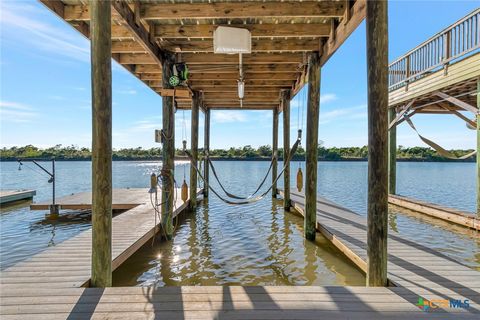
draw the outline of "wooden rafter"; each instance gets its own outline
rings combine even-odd
[[[333,47],[329,54],[333,53],[355,27],[361,7],[357,4],[366,0],[320,1],[235,1],[227,0],[219,2],[188,1],[163,1],[115,0],[111,2],[112,44],[112,57],[153,90],[164,95],[162,76],[162,62],[167,58],[172,61],[186,63],[190,74],[184,97],[175,96],[181,106],[191,107],[191,89],[196,90],[203,96],[206,108],[239,108],[237,81],[239,76],[238,55],[213,54],[213,32],[220,25],[249,29],[252,35],[252,53],[243,56],[243,70],[245,78],[245,95],[244,108],[261,109],[278,108],[280,92],[286,89],[291,97],[304,85],[306,77],[306,58],[312,53],[320,53],[327,48],[326,43]],[[84,1],[60,1],[42,0],[49,8],[88,37],[90,18],[89,5]]]
[[[326,0],[321,2],[304,2],[300,4],[293,2],[237,2],[205,3],[167,3],[159,5],[146,4],[142,8],[142,18],[147,19],[159,20],[166,19],[194,19],[217,18],[240,18],[263,17],[341,17],[344,13],[344,3],[339,3],[335,1]]]
[[[303,55],[298,53],[278,54],[256,53],[244,57],[244,64],[292,64],[301,63],[303,60]],[[186,53],[181,55],[182,61],[186,61],[189,65],[200,64],[223,65],[227,64],[238,65],[238,56],[230,55],[216,55],[205,53],[200,53],[196,54],[192,53]],[[123,53],[119,55],[119,60],[121,64],[158,64],[149,54],[141,54]]]
[[[135,18],[135,14],[125,1],[121,0],[117,0],[110,2],[112,3],[112,7],[125,22],[125,27],[130,30],[140,46],[142,47],[148,52],[151,59],[160,66],[162,65],[162,62],[165,56],[172,54],[167,51],[162,49],[155,43],[151,41],[151,37],[148,30],[144,26],[141,22],[137,24],[138,20]]]
[[[323,37],[328,37],[330,33],[330,24],[326,23],[309,24],[305,23],[289,23],[287,24],[249,24],[229,25],[227,26],[243,28],[250,30],[252,38],[273,38],[308,37],[314,38]],[[203,39],[209,39],[213,38],[213,32],[219,25],[208,24],[180,25],[156,24],[155,29],[155,37],[165,39],[171,38],[180,39],[194,39],[198,38]]]
[[[319,48],[319,39],[298,39],[291,38],[287,39],[252,39],[252,52],[300,52],[317,51]],[[204,52],[213,53],[213,42],[211,38],[206,40],[176,40],[162,41],[160,46],[173,52],[185,52],[189,53],[200,52]],[[136,41],[114,41],[112,44],[112,53],[145,53],[145,48]]]
[[[198,81],[204,81],[217,80],[221,81],[238,80],[239,76],[238,72],[236,73],[217,73],[219,74],[211,73],[194,73],[190,74],[189,79],[191,82]],[[264,73],[245,73],[244,75],[245,79],[252,80],[272,80],[274,81],[279,80],[283,80],[292,81],[296,79],[296,73],[274,73],[270,74]],[[161,80],[162,78],[161,74],[155,73],[146,73],[138,75],[141,80]]]
[[[299,73],[303,70],[297,62],[293,64],[267,64],[259,65],[261,64],[252,65],[244,64],[243,68],[245,73],[263,73],[267,74],[290,73],[295,72]],[[223,73],[229,73],[238,72],[238,65],[217,65],[213,66],[208,64],[199,64],[197,65],[189,65],[189,72],[193,74],[198,72],[205,73],[212,73],[216,74]],[[137,64],[134,72],[138,74],[149,73],[149,74],[156,73],[161,74],[161,69],[157,65],[145,64]]]
[[[478,113],[478,109],[475,107],[463,101],[439,91],[438,91],[434,94],[441,98],[465,110],[473,113],[476,114]]]
[[[346,40],[350,35],[358,26],[365,18],[366,12],[366,0],[357,0],[354,5],[350,9],[350,19],[344,19],[336,28],[333,32],[333,37],[332,41],[328,41],[324,44],[320,61],[320,64],[323,66],[328,60],[336,51]]]

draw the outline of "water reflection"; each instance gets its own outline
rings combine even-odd
[[[197,211],[186,216],[179,224],[172,241],[156,241],[154,245],[146,245],[114,273],[114,285],[119,286],[142,285],[170,286],[187,285],[323,285],[331,284],[348,285],[364,285],[365,281],[363,274],[352,266],[348,260],[344,257],[323,238],[319,236],[320,240],[315,243],[304,240],[302,229],[303,220],[299,217],[283,211],[282,203],[277,200],[267,201],[268,210],[264,210],[265,204],[242,207],[230,207],[219,209],[220,204],[213,198],[198,207]]]

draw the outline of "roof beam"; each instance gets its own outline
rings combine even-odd
[[[250,65],[244,64],[243,68],[245,73],[265,73],[269,74],[274,73],[284,73],[301,72],[303,68],[300,68],[298,63],[293,64],[282,64],[278,65],[276,64]],[[212,73],[216,74],[238,72],[238,65],[218,65],[212,66],[209,64],[202,65],[189,65],[188,68],[190,73],[202,72],[203,73]],[[135,73],[161,73],[161,69],[158,65],[144,64],[137,64],[135,69]]]
[[[463,101],[439,91],[438,91],[434,93],[436,94],[435,95],[465,110],[465,111],[469,111],[477,115],[479,110],[475,107]]]
[[[236,110],[234,109],[243,110],[270,110],[278,108],[278,103],[266,104],[260,105],[256,103],[252,103],[252,104],[244,102],[241,108],[240,103],[225,103],[215,104],[217,103],[204,104],[206,108],[213,110]],[[177,106],[180,109],[191,109],[191,103],[178,103]]]
[[[288,64],[301,63],[303,60],[303,54],[299,53],[270,54],[264,53],[253,53],[255,54],[244,55],[243,60],[243,64]],[[238,55],[214,55],[206,53],[186,53],[181,55],[182,59],[189,65],[194,64],[233,64],[238,65]]]
[[[235,80],[239,80],[239,73],[237,72],[235,73],[221,73],[217,74],[213,73],[192,73],[188,76],[190,81],[197,81],[216,80],[220,81]],[[264,73],[244,73],[244,79],[249,80],[288,80],[292,81],[296,79],[297,75],[296,73],[274,73],[270,74]],[[139,74],[140,80],[161,80],[163,76],[159,73],[145,73]]]
[[[274,40],[268,39],[252,39],[252,52],[295,52],[318,51],[319,47],[319,39],[278,39]],[[198,52],[206,52],[213,53],[213,41],[209,39],[204,41],[195,40],[165,41],[161,41],[161,46],[164,48],[176,53],[185,52],[189,53]],[[134,41],[114,41],[112,44],[112,53],[140,53],[145,52],[144,47]]]
[[[58,16],[63,19],[65,19],[66,11],[66,7],[61,1],[49,0],[40,0],[41,4],[42,3],[49,9]],[[82,21],[78,21],[80,22],[71,23],[71,25],[86,37],[89,38],[89,26],[86,22]]]
[[[330,33],[330,24],[326,23],[313,24],[299,23],[293,24],[251,24],[247,25],[241,24],[232,24],[226,26],[249,29],[253,38],[266,38],[279,37],[283,38],[290,37],[328,37]],[[175,38],[179,39],[184,38],[194,39],[197,38],[213,38],[213,32],[220,25],[206,24],[186,25],[176,24],[172,25],[162,24],[156,24],[155,29],[154,36],[162,39]]]
[[[137,24],[135,14],[130,8],[126,2],[122,0],[117,0],[110,2],[112,3],[112,7],[125,22],[125,27],[131,32],[134,37],[143,48],[149,53],[152,60],[160,66],[162,65],[162,62],[166,56],[171,55],[171,53],[161,49],[158,45],[150,40],[151,38],[149,33],[143,25],[142,23]]]
[[[332,36],[330,40],[325,42],[321,51],[322,53],[320,59],[320,65],[323,66],[328,60],[336,51],[346,40],[350,35],[358,26],[365,18],[366,14],[366,0],[356,0],[353,6],[349,9],[348,6],[344,6],[344,10],[351,10],[350,13],[345,15],[350,19],[343,19],[339,25],[332,32]]]
[[[246,79],[245,82],[246,90],[248,90],[248,86],[253,86],[260,87],[264,86],[269,87],[289,88],[293,85],[294,81],[292,80],[252,80]],[[197,88],[200,89],[206,87],[230,87],[237,86],[237,80],[199,80],[195,81],[191,81],[189,84],[193,89]],[[148,81],[144,81],[151,87],[162,87],[162,81],[158,80],[154,80]]]
[[[269,54],[265,53],[253,53],[255,54],[245,55],[243,59],[244,64],[300,64],[303,60],[303,53],[297,53]],[[224,65],[229,64],[238,65],[238,55],[216,55],[205,53],[186,53],[181,55],[181,61],[186,62],[189,67],[194,64],[209,64],[213,65],[220,64]],[[120,64],[159,64],[148,54],[143,54],[122,53],[118,55]]]
[[[225,100],[238,99],[238,93],[236,92],[227,92],[223,93],[217,92],[204,92],[204,99],[207,100],[216,100],[214,99],[221,100]],[[276,91],[278,92],[249,92],[251,91],[245,92],[244,96],[245,98],[254,99],[265,99],[276,100],[280,98],[279,90]]]
[[[293,2],[246,2],[182,3],[145,4],[142,8],[142,18],[147,19],[161,20],[166,19],[194,19],[217,18],[241,18],[264,17],[340,17],[344,14],[345,6],[344,2],[325,0],[327,1],[315,2],[312,1],[299,3]]]
[[[229,93],[234,93],[238,94],[238,87],[236,86],[230,85],[232,86],[214,87],[208,87],[201,89],[205,93],[216,93],[220,92]],[[262,87],[248,86],[250,87],[246,87],[246,89],[245,94],[250,93],[255,93],[259,92],[264,93],[273,93],[271,92],[279,93],[281,89],[280,87],[270,86],[272,87]]]

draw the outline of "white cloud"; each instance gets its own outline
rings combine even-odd
[[[114,92],[121,94],[128,94],[132,95],[137,94],[137,91],[132,89],[126,89],[124,90],[117,90]]]
[[[32,108],[23,104],[14,102],[0,101],[0,118],[2,121],[9,122],[21,123],[30,122],[39,115],[35,112]]]
[[[60,100],[58,101],[62,100],[65,100],[65,97],[57,95],[50,95],[49,98],[53,100]]]
[[[292,109],[300,107],[306,108],[307,104],[307,94],[308,90],[305,88],[292,100],[290,104],[290,108]],[[320,99],[320,104],[321,106],[328,103],[338,100],[338,98],[336,94],[331,93],[327,93],[325,94],[321,94]]]
[[[88,41],[80,36],[78,37],[71,37],[72,33],[63,30],[41,21],[41,16],[44,12],[38,10],[34,7],[23,2],[6,2],[2,2],[1,10],[2,40],[5,38],[8,30],[16,30],[11,35],[11,40],[16,42],[19,41],[25,41],[29,46],[33,46],[43,51],[47,51],[51,54],[60,55],[84,62],[88,62],[90,58]]]
[[[354,119],[365,118],[367,114],[367,107],[368,106],[364,105],[357,106],[348,108],[338,109],[333,110],[324,112],[320,111],[320,123],[324,124],[329,122],[335,119],[341,118],[342,117],[348,119]]]
[[[214,110],[212,113],[212,118],[213,122],[220,123],[245,122],[247,119],[244,113],[243,113],[239,111],[224,111]]]
[[[322,104],[329,103],[329,102],[337,100],[337,96],[335,94],[329,93],[320,96],[320,103]]]

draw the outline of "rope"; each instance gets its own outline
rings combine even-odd
[[[214,176],[224,193],[231,198],[244,200],[245,199],[249,199],[253,197],[261,188],[267,179],[270,172],[273,166],[274,161],[277,160],[273,157],[270,163],[269,169],[258,187],[250,196],[246,197],[237,196],[228,192],[224,187],[217,175],[215,168],[212,161],[208,159],[209,164],[212,170]]]
[[[294,144],[291,149],[290,155],[285,163],[283,168],[279,174],[266,191],[262,194],[254,198],[246,199],[245,201],[241,201],[237,202],[229,200],[223,197],[212,187],[206,181],[204,177],[198,169],[193,163],[192,159],[193,159],[192,155],[186,150],[184,150],[185,154],[189,157],[191,162],[191,166],[196,170],[200,177],[204,182],[207,187],[221,200],[226,203],[232,205],[241,205],[253,203],[261,200],[269,193],[273,186],[279,179],[286,169],[289,164],[293,154],[294,154],[301,140],[301,136],[299,136]]]

